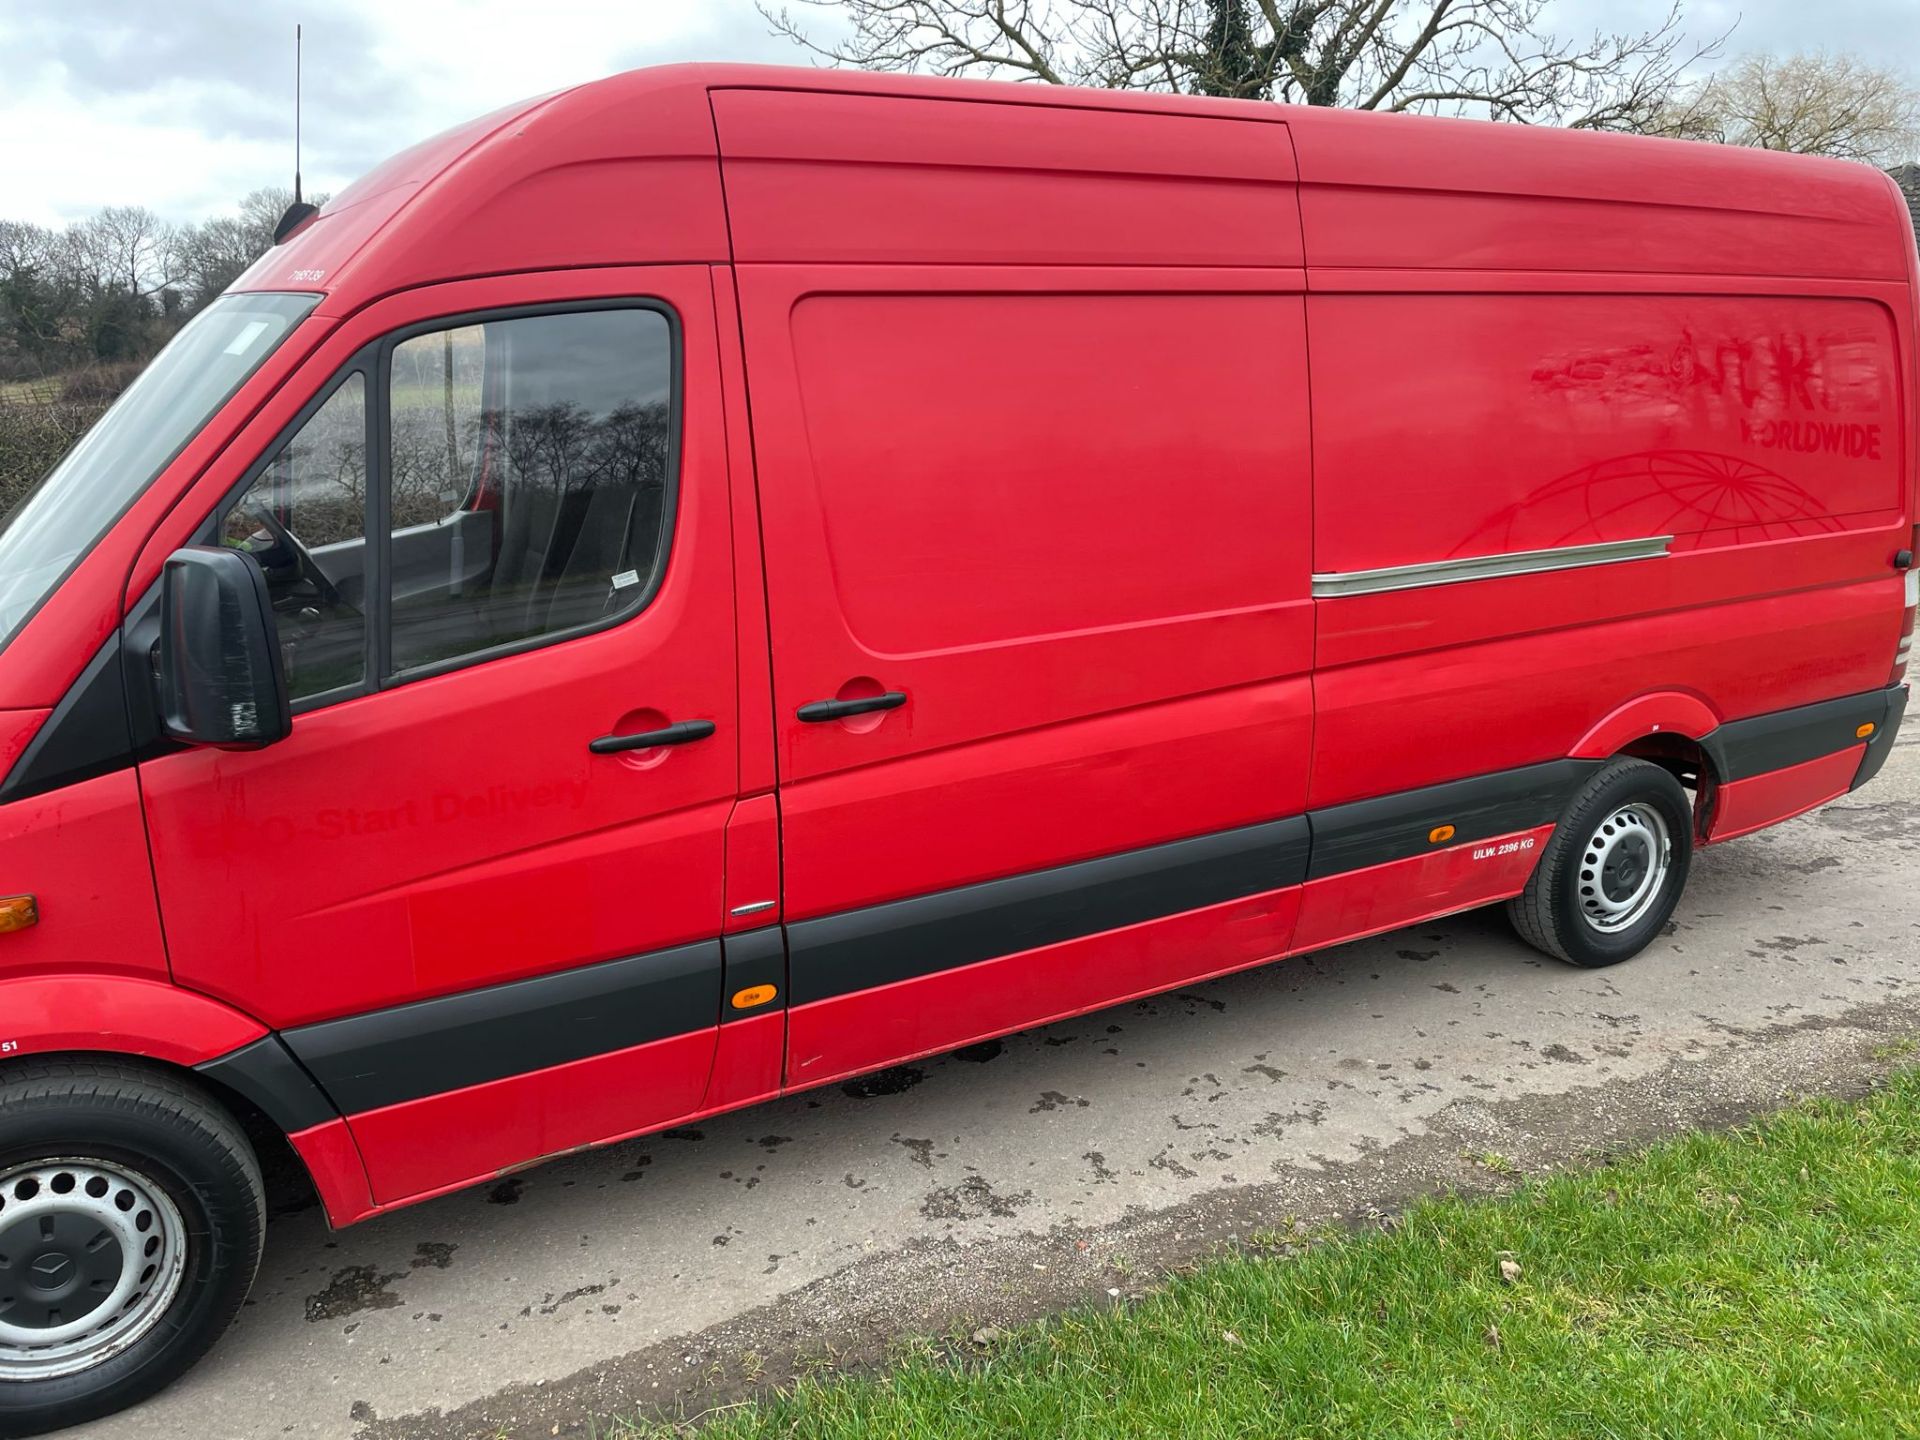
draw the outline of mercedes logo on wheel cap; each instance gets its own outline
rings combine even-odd
[[[58,1252],[49,1252],[37,1258],[30,1267],[35,1284],[44,1289],[56,1288],[68,1278],[74,1263],[69,1256]]]

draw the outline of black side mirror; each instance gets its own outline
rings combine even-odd
[[[264,575],[253,558],[237,550],[218,547],[189,547],[173,553],[163,570],[157,674],[158,704],[162,729],[173,739],[221,748],[257,748],[285,738],[291,728],[287,686]]]

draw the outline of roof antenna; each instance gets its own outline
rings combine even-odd
[[[310,217],[317,212],[317,207],[305,202],[302,197],[301,162],[301,83],[302,61],[302,26],[296,23],[295,171],[292,202],[276,224],[272,241],[276,245],[282,243]]]

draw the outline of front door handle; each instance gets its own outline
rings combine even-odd
[[[690,720],[671,724],[659,729],[622,735],[606,735],[590,741],[589,748],[594,754],[610,754],[661,746],[685,744],[709,737],[715,733],[715,722],[708,720]]]
[[[852,699],[819,701],[801,705],[796,712],[798,720],[808,723],[817,723],[897,708],[904,704],[907,697],[903,692],[888,692],[878,695]]]

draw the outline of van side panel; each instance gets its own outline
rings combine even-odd
[[[1306,439],[1300,297],[1253,292],[1248,279],[1077,274],[1050,283],[1099,288],[1083,294],[980,293],[1006,280],[977,273],[808,274],[758,266],[742,273],[767,543],[781,755],[788,921],[1299,812],[1304,808],[1310,626],[1306,594]],[[875,723],[796,724],[794,712],[851,684],[906,693],[906,706]],[[1190,337],[1238,325],[1259,331],[1260,347],[1195,352]],[[1269,416],[1264,427],[1236,423],[1243,412]]]
[[[1522,892],[1554,827],[1547,825],[1438,849],[1418,855],[1308,880],[1301,898],[1301,918],[1294,935],[1293,948],[1297,953],[1319,949],[1472,907],[1508,899]]]
[[[1903,513],[1902,428],[1894,311],[1873,301],[1794,295],[1480,293],[1317,294],[1310,302],[1319,496],[1315,514],[1315,571],[1342,572],[1652,536],[1674,536],[1676,550],[1789,540],[1881,526]]]
[[[716,1054],[711,1032],[688,1033],[350,1116],[351,1131],[367,1158],[374,1202],[385,1205],[474,1182],[670,1121],[698,1109]]]
[[[1465,775],[1482,774],[1569,754],[1593,722],[1636,693],[1683,688],[1701,695],[1722,721],[1877,688],[1886,681],[1900,626],[1898,577],[1735,602],[1712,602],[1616,621],[1524,632],[1322,672],[1317,678],[1318,722],[1314,784],[1316,806]],[[1482,603],[1518,614],[1530,609],[1532,590],[1582,583],[1576,575],[1485,582],[1455,589],[1506,590],[1517,598],[1487,597]],[[1357,599],[1328,603],[1328,611],[1361,606]]]
[[[1269,961],[1275,957],[1274,936],[1291,934],[1302,891],[1289,887],[1091,936],[1030,949],[888,985],[854,991],[795,1009],[792,1014],[790,1084],[818,1084],[1045,1022],[1063,1019]]]
[[[1849,791],[1867,747],[1857,745],[1795,765],[1726,783],[1720,788],[1707,839],[1716,842],[1748,834],[1826,803]]]
[[[785,916],[792,936],[789,1086],[1188,979],[1207,959],[1147,939],[1178,913],[1239,905],[1233,949],[1242,964],[1285,952],[1293,904],[1252,900],[1299,882],[1311,727],[1308,464],[1304,304],[1284,126],[1070,108],[739,91],[714,95],[736,256],[767,564],[781,791]],[[906,697],[899,708],[823,723],[801,722],[802,705],[890,693]],[[1192,840],[1218,856],[1219,870],[1170,843]]]
[[[1261,291],[1255,277],[1078,273],[1050,281],[1084,293],[1008,293],[1006,278],[972,273],[817,274],[755,266],[740,275],[758,434],[783,788],[785,912],[788,923],[1301,813],[1310,727],[1305,394],[1301,297]],[[888,690],[908,696],[901,710],[850,722],[798,724],[796,710],[812,701]],[[831,1046],[808,1047],[797,1011],[790,1084],[840,1062]],[[1258,347],[1194,348],[1193,336],[1252,328]],[[806,954],[795,949],[794,1000],[820,996]],[[1268,954],[1285,949],[1285,929],[1274,929]]]
[[[1488,784],[1571,754],[1597,761],[1596,734],[1621,747],[1662,732],[1699,740],[1726,722],[1886,686],[1901,625],[1901,585],[1891,560],[1910,541],[1912,256],[1884,179],[1854,165],[1619,137],[1525,134],[1519,128],[1314,111],[1293,125],[1308,271],[1315,445],[1316,713],[1311,801],[1317,810],[1476,776]],[[1811,803],[1847,762],[1830,759],[1816,785],[1745,782],[1733,805],[1762,824]],[[1303,895],[1297,945],[1360,933],[1336,900],[1348,878]],[[1432,903],[1383,873],[1359,900],[1370,928],[1415,921]],[[1496,897],[1477,865],[1462,877],[1462,904]]]
[[[1756,293],[1645,292],[1634,278],[1582,276],[1578,293],[1529,293],[1515,275],[1378,278],[1343,270],[1310,303],[1316,433],[1315,571],[1321,578],[1315,805],[1567,756],[1610,713],[1652,691],[1687,694],[1718,723],[1885,685],[1901,623],[1901,582],[1890,559],[1908,540],[1901,312],[1879,299],[1797,293],[1793,281],[1742,282]],[[1346,589],[1387,571],[1502,555],[1521,557],[1515,574],[1452,584],[1412,576],[1406,588]],[[1611,561],[1603,546],[1643,544],[1642,557]]]

